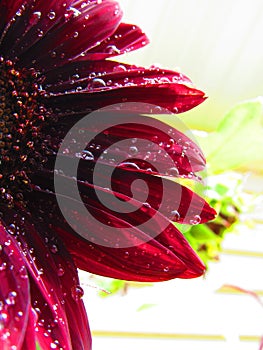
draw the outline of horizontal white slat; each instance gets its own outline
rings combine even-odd
[[[108,349],[121,350],[125,349],[126,350],[159,350],[163,349],[168,350],[212,350],[257,350],[258,348],[256,342],[233,341],[207,341],[185,340],[170,340],[142,339],[103,338],[98,337],[94,336],[93,339],[93,350],[103,350]]]

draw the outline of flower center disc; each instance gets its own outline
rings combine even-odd
[[[14,201],[23,201],[23,196],[22,192],[30,187],[29,175],[40,164],[45,162],[43,144],[41,136],[41,125],[44,120],[44,116],[45,108],[39,103],[42,92],[39,88],[39,84],[35,83],[38,74],[33,70],[18,70],[11,61],[0,57],[0,204],[8,202],[8,205],[12,206]]]

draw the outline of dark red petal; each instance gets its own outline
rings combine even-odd
[[[78,16],[73,16],[68,19],[66,19],[35,44],[32,48],[20,57],[20,65],[25,66],[32,66],[32,60],[35,60],[34,66],[38,68],[48,70],[63,64],[96,46],[99,42],[110,36],[115,30],[119,24],[122,16],[122,13],[117,2],[112,0],[106,0],[95,5],[93,3],[83,8],[81,12]],[[40,51],[42,54],[38,55]]]
[[[2,43],[1,44],[1,54],[5,54],[6,57],[13,59],[18,57],[42,38],[51,30],[59,25],[59,23],[64,22],[64,13],[70,13],[66,11],[72,0],[51,0],[49,1],[41,0],[36,1],[23,1],[23,5],[12,14],[15,20],[11,21],[5,31]]]
[[[0,295],[1,305],[0,318],[1,322],[0,333],[0,349],[11,349],[14,347],[19,350],[23,343],[27,328],[30,306],[29,282],[27,272],[24,265],[23,253],[17,243],[11,235],[14,228],[13,224],[7,227],[0,221],[0,246],[1,250],[0,259],[0,277],[1,281],[0,286]]]
[[[190,178],[195,178],[195,173],[205,169],[205,158],[199,146],[187,136],[178,130],[154,118],[148,117],[141,115],[114,111],[114,117],[112,112],[97,112],[82,120],[81,130],[75,130],[76,135],[71,136],[74,141],[69,140],[69,143],[61,148],[60,153],[65,152],[74,159],[85,150],[91,154],[95,162],[106,164],[121,168],[155,174],[175,177],[178,176],[186,176]],[[60,119],[60,128],[56,132],[51,142],[54,148],[61,143],[70,129],[79,119],[68,116]],[[50,136],[50,130],[45,131]]]
[[[81,62],[73,62],[53,72],[47,73],[44,88],[48,91],[51,96],[47,101],[47,104],[67,113],[85,112],[116,103],[127,102],[143,102],[161,106],[177,113],[183,112],[194,107],[204,101],[205,97],[203,92],[194,88],[190,79],[184,75],[180,73],[155,67],[148,69],[110,61],[85,61]],[[158,114],[157,110],[151,112]]]
[[[156,281],[165,280],[177,277],[184,278],[196,277],[202,275],[204,271],[204,265],[191,248],[181,233],[164,217],[153,209],[142,205],[133,199],[130,204],[135,211],[130,214],[120,214],[109,210],[105,211],[96,200],[84,198],[86,207],[96,220],[92,220],[81,210],[78,201],[56,195],[63,200],[59,208],[67,212],[67,216],[73,226],[81,230],[87,239],[83,239],[74,232],[63,219],[54,197],[51,193],[38,192],[31,198],[32,208],[37,218],[39,207],[42,213],[48,209],[52,212],[53,228],[60,234],[68,249],[76,260],[77,266],[91,272],[122,279],[144,281]],[[112,231],[111,227],[120,228],[117,233]],[[38,204],[33,200],[34,196],[39,198]],[[138,225],[144,224],[143,232]],[[125,245],[129,248],[116,248]],[[161,243],[168,237],[166,244]],[[125,201],[125,196],[118,195]],[[105,189],[105,195],[109,192]]]
[[[80,82],[83,80],[101,76],[104,76],[113,78],[115,82],[120,82],[127,77],[127,73],[131,79],[136,79],[136,82],[143,84],[147,79],[156,79],[162,81],[162,78],[167,82],[166,78],[174,82],[191,85],[192,81],[182,73],[154,66],[148,69],[139,66],[131,65],[114,61],[106,60],[90,61],[86,60],[78,61],[75,60],[71,62],[55,69],[54,72],[50,71],[45,73],[46,80],[45,81],[45,88],[51,84],[50,91],[54,91],[56,85],[66,84],[72,82],[74,87],[74,81]],[[75,76],[76,73],[78,77]]]
[[[24,340],[21,350],[36,350],[36,343],[37,339],[35,330],[37,319],[37,315],[35,311],[31,308],[30,307],[28,322]]]
[[[24,2],[24,0],[3,0],[0,2],[1,10],[1,14],[0,33],[0,39],[2,35],[2,32],[5,27],[14,16]]]
[[[214,219],[216,214],[215,210],[209,206],[209,205],[204,199],[193,192],[188,188],[170,180],[139,172],[116,168],[106,165],[100,165],[100,171],[96,173],[96,179],[93,178],[94,168],[91,162],[81,162],[79,168],[78,174],[79,184],[79,190],[85,198],[85,202],[101,203],[94,191],[94,183],[98,192],[104,191],[104,188],[110,186],[113,191],[115,196],[122,194],[129,198],[133,198],[141,202],[141,207],[145,203],[165,216],[170,220],[184,224],[190,224],[203,223]],[[33,181],[37,186],[54,191],[53,184],[53,172],[47,171],[43,171],[33,178]],[[61,182],[66,186],[71,185],[72,179],[61,176]],[[120,207],[114,207],[113,203],[111,209],[117,212],[121,212],[122,207],[120,202]],[[135,180],[141,180],[144,184],[139,183]],[[130,220],[127,216],[125,220]],[[68,162],[70,165],[70,158]]]
[[[181,113],[191,109],[203,102],[205,99],[204,93],[201,91],[179,83],[166,83],[161,82],[153,84],[154,83],[149,82],[142,85],[125,85],[109,88],[105,87],[103,79],[99,81],[100,86],[90,90],[85,90],[82,92],[76,91],[65,94],[51,94],[46,103],[49,106],[54,108],[63,113],[87,113],[91,110],[95,110],[107,106],[118,103],[127,102],[137,102],[153,104],[170,110],[177,113]],[[93,79],[93,86],[97,86],[97,80]],[[159,114],[156,110],[151,112],[155,114]]]
[[[45,75],[46,78],[44,87],[47,91],[52,93],[65,92],[72,92],[78,88],[94,92],[94,89],[104,90],[121,87],[138,85],[157,84],[178,83],[193,87],[193,85],[190,79],[181,73],[175,71],[153,67],[148,69],[143,67],[134,66],[117,62],[100,60],[95,62],[87,61],[76,61],[59,68],[54,71],[48,72]],[[96,84],[96,80],[101,79],[101,84]]]
[[[129,171],[117,168],[113,170],[110,166],[100,166],[100,173],[96,172],[96,177],[94,180],[92,170],[89,174],[89,167],[80,165],[78,175],[83,182],[79,183],[79,189],[82,195],[89,199],[93,198],[93,183],[107,186],[110,183],[115,196],[118,196],[119,193],[139,201],[143,199],[145,203],[165,216],[170,220],[184,224],[188,224],[199,223],[203,223],[214,219],[216,214],[215,210],[209,206],[207,202],[188,188],[173,181],[148,174],[133,171]],[[121,211],[121,204],[120,208],[112,207],[116,212]],[[139,182],[136,180],[143,180],[144,186]],[[96,191],[101,192],[97,184]]]
[[[147,37],[138,26],[133,25],[124,23],[121,23],[112,36],[111,36],[106,39],[99,45],[93,48],[86,53],[84,57],[78,58],[81,60],[100,60],[118,55],[124,54],[124,53],[139,49],[149,43],[149,41]]]
[[[49,348],[52,344],[67,350],[73,349],[80,350],[89,350],[91,345],[91,339],[89,330],[87,317],[85,311],[79,292],[81,293],[77,272],[71,258],[58,238],[44,223],[39,216],[34,224],[27,214],[23,212],[23,217],[10,211],[6,214],[6,221],[13,216],[13,222],[19,233],[16,238],[18,240],[26,260],[26,266],[31,277],[31,299],[32,305],[38,317],[37,324],[35,329],[37,341],[43,349]]]

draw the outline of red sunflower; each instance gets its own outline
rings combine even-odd
[[[147,69],[111,61],[107,59],[141,47],[149,41],[137,26],[121,23],[122,13],[117,2],[110,0],[98,1],[44,0],[1,0],[0,47],[0,226],[0,349],[36,349],[36,343],[43,349],[91,350],[91,338],[76,267],[95,273],[116,278],[140,281],[161,281],[177,277],[190,278],[202,275],[205,267],[172,222],[195,224],[213,219],[215,213],[203,199],[189,189],[169,179],[169,176],[192,176],[205,167],[205,159],[199,147],[182,133],[154,119],[136,115],[138,123],[127,123],[105,128],[83,151],[86,156],[79,159],[78,186],[84,206],[99,220],[88,225],[80,213],[68,209],[70,216],[84,222],[88,237],[97,237],[99,242],[108,233],[100,229],[105,222],[122,229],[120,233],[127,236],[127,228],[134,228],[134,234],[130,240],[135,243],[127,247],[103,245],[79,235],[65,220],[57,203],[64,193],[54,193],[54,166],[61,143],[71,127],[89,113],[99,108],[122,102],[150,103],[178,113],[191,109],[204,100],[204,93],[194,88],[187,77],[179,73],[158,68]],[[100,157],[110,144],[133,137],[152,141],[150,148],[140,148],[141,159],[127,155],[128,162],[112,165],[112,157]],[[100,204],[97,194],[101,193],[111,200],[113,192],[94,184],[92,176],[96,162],[101,162],[101,178],[112,172],[112,186],[115,197],[124,202],[129,200],[136,209],[125,215],[119,211],[118,203],[112,200],[112,209]],[[131,184],[138,179],[145,181],[149,188],[147,205],[139,200],[142,193],[134,187],[131,193]],[[159,147],[164,148],[176,165],[175,173],[168,169],[164,156],[154,147],[157,139]],[[58,172],[59,183],[66,189],[76,180],[71,173]],[[159,204],[163,183],[171,195],[161,208]],[[65,209],[75,207],[75,198],[68,196],[63,201]],[[70,165],[77,156],[70,151],[63,156]],[[143,232],[139,225],[146,222]],[[143,126],[146,119],[149,127]],[[147,222],[154,215],[154,221]]]

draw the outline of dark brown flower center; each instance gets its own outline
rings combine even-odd
[[[12,206],[15,201],[23,201],[23,191],[30,188],[30,182],[29,175],[41,164],[45,161],[41,131],[41,125],[43,125],[44,117],[46,111],[39,101],[42,93],[39,84],[36,83],[37,73],[33,70],[22,70],[16,69],[14,63],[0,57],[0,204],[3,203]]]

